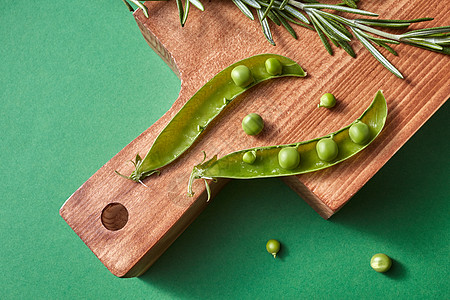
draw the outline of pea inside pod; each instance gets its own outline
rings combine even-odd
[[[137,154],[134,162],[135,170],[128,176],[122,175],[116,171],[121,176],[138,182],[154,173],[159,169],[175,160],[190,147],[211,122],[215,118],[221,113],[232,100],[250,88],[266,80],[288,76],[303,77],[307,75],[298,64],[286,57],[273,54],[261,54],[244,59],[224,69],[197,91],[186,103],[159,134],[155,140],[149,151],[143,159]],[[266,68],[267,59],[277,60],[281,66],[281,72],[274,75],[268,72]]]
[[[247,149],[233,152],[219,159],[215,156],[211,159],[194,167],[189,181],[188,190],[189,195],[193,195],[192,186],[193,181],[197,179],[215,179],[219,178],[244,179],[275,177],[296,175],[316,171],[330,167],[350,158],[368,146],[379,134],[385,125],[387,114],[387,104],[384,96],[381,91],[378,91],[371,104],[355,122],[361,122],[368,125],[369,131],[369,138],[364,144],[360,144],[353,142],[349,135],[349,130],[353,123],[333,133],[326,136],[293,144],[263,147]],[[289,148],[295,148],[302,160],[294,167],[295,164],[289,165],[287,169],[286,166],[280,165],[279,154]],[[318,156],[317,146],[321,140],[333,141],[336,145],[338,149],[336,155],[336,148],[322,157]],[[242,154],[250,151],[255,151],[258,160],[254,163],[250,165],[246,164],[242,161]]]
[[[325,138],[319,140],[316,145],[316,149],[318,156],[320,160],[328,162],[332,161],[338,156],[338,152],[339,152],[337,143],[333,140],[333,136]]]
[[[265,62],[265,66],[268,73],[272,75],[280,75],[282,72],[282,65],[278,59],[276,58],[268,58]]]
[[[278,161],[279,165],[284,169],[289,170],[296,169],[300,162],[300,155],[298,151],[297,147],[287,147],[281,149],[278,154]]]
[[[243,65],[239,65],[234,68],[233,69],[231,73],[231,77],[234,83],[238,86],[244,88],[248,86],[253,83],[254,80],[251,71],[247,66]]]
[[[364,144],[370,137],[370,129],[368,125],[360,121],[358,121],[351,125],[351,126],[349,130],[349,135],[352,141],[357,144]]]
[[[248,164],[253,164],[255,162],[256,158],[256,152],[254,151],[248,151],[243,154],[243,159],[242,157],[243,162],[247,163]]]

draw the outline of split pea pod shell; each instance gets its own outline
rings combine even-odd
[[[220,72],[196,92],[192,98],[190,98],[157,137],[146,156],[142,160],[138,154],[134,163],[136,168],[128,178],[135,181],[139,181],[148,176],[156,172],[156,170],[172,162],[190,147],[212,120],[222,112],[229,103],[242,93],[261,82],[269,79],[288,76],[304,77],[306,74],[302,68],[296,63],[290,59],[283,56],[272,54],[261,54],[244,59],[231,65]],[[253,78],[253,82],[243,88],[235,84],[231,76],[232,70],[238,66],[246,66],[251,72]],[[276,58],[282,65],[281,73],[274,75],[267,72],[265,65],[265,61],[270,58]]]
[[[316,171],[330,167],[351,157],[365,148],[378,136],[385,124],[387,113],[387,104],[384,95],[379,90],[373,101],[360,117],[351,124],[329,135],[310,140],[292,144],[263,147],[247,149],[233,152],[219,159],[215,156],[211,159],[201,164],[194,167],[188,189],[190,195],[192,194],[192,180],[201,178],[208,179],[222,178],[241,179],[245,179],[288,176],[301,174]],[[320,159],[316,151],[316,145],[321,139],[332,137],[338,147],[338,154],[333,160],[328,162]],[[287,170],[281,167],[278,158],[278,154],[280,150],[288,147],[295,147],[300,155],[300,162],[296,168]],[[358,144],[353,142],[349,135],[349,128],[356,122],[362,122],[368,125],[369,131],[369,136],[367,140],[364,144]],[[242,158],[244,154],[250,151],[256,154],[256,160],[251,164],[245,163]]]

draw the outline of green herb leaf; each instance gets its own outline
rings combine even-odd
[[[355,9],[357,8],[356,2],[353,0],[343,0],[343,3],[348,6],[352,8],[356,8]]]
[[[341,40],[332,30],[327,28],[316,15],[315,12],[311,12],[309,15],[311,19],[316,25],[323,33],[328,39],[332,41],[334,45],[338,46],[340,45],[336,42],[340,40]]]
[[[353,36],[348,30],[346,27],[339,23],[335,20],[327,17],[327,16],[324,15],[324,16],[328,21],[329,22],[334,25],[335,28],[345,35],[350,39],[354,38],[353,37]],[[319,13],[322,13],[320,10]]]
[[[148,18],[149,17],[148,12],[148,10],[146,6],[138,1],[139,0],[129,0],[133,3],[140,8],[143,12],[145,16],[146,17]]]
[[[336,21],[348,26],[353,27],[354,25],[355,24],[351,21],[347,19],[340,16],[329,13],[328,12],[320,11],[320,14]]]
[[[279,17],[281,17],[292,23],[297,25],[300,26],[307,28],[311,30],[313,30],[315,29],[311,26],[297,21],[289,14],[282,10],[274,10],[274,12],[276,12]]]
[[[305,24],[310,24],[309,20],[300,12],[292,7],[288,5],[286,5],[284,9],[286,11],[295,17],[302,22],[307,23]]]
[[[125,5],[126,5],[130,12],[134,12],[134,8],[125,0],[122,0]]]
[[[282,25],[280,17],[277,15],[275,10],[271,11],[269,11],[268,14],[269,19],[274,22],[277,26],[281,26]]]
[[[358,9],[334,5],[322,4],[305,4],[304,3],[303,8],[308,9],[306,8],[323,9],[328,9],[349,13],[371,16],[375,17],[379,15],[378,14]]]
[[[182,1],[180,0],[176,0],[176,2],[179,14],[180,22],[181,25],[184,26],[183,21],[184,13],[183,4],[182,6]]]
[[[288,4],[289,0],[283,0],[281,4],[279,5],[279,9],[282,10],[284,9],[287,4]]]
[[[366,25],[371,26],[377,27],[394,28],[400,29],[401,28],[406,28],[410,26],[412,24],[407,22],[403,23],[397,22],[399,23],[394,22],[390,23],[384,22],[377,22],[377,20],[366,20],[368,21],[362,20],[355,20],[357,23]]]
[[[252,7],[257,9],[261,9],[261,7],[259,3],[257,1],[253,0],[243,0],[241,1],[248,5]]]
[[[398,53],[392,48],[388,45],[382,42],[374,41],[373,42],[381,47],[385,48],[387,50],[391,53],[396,56],[398,56]]]
[[[185,5],[185,7],[183,17],[181,22],[182,26],[184,26],[186,22],[188,15],[190,7],[190,0],[186,0]]]
[[[239,0],[232,0],[235,5],[240,9],[242,13],[252,20],[254,20],[254,17],[251,11],[250,10],[243,1]]]
[[[198,0],[189,0],[189,2],[190,2],[197,8],[201,11],[204,11],[204,7],[202,3]]]
[[[273,39],[272,35],[267,19],[263,19],[264,12],[260,9],[257,9],[257,15],[260,21],[262,27],[263,33],[267,40],[274,46],[276,45]]]
[[[340,46],[341,47],[353,58],[357,57],[356,56],[356,55],[353,49],[349,43],[345,41],[338,41],[338,43]]]
[[[354,20],[360,22],[365,22],[365,21],[369,22],[380,23],[400,23],[398,24],[405,23],[416,23],[420,22],[429,21],[433,20],[433,18],[419,18],[415,19],[406,20],[390,19],[356,19]]]
[[[355,22],[366,25],[371,26],[377,27],[396,28],[406,28],[413,23],[417,23],[422,22],[433,20],[433,18],[419,18],[417,19],[404,20],[388,19],[355,19]]]
[[[423,46],[423,47],[432,49],[433,50],[443,50],[443,47],[434,43],[426,41],[427,40],[422,39],[412,38],[408,38],[403,40],[412,44]]]
[[[327,51],[330,55],[333,55],[333,51],[330,44],[327,39],[325,35],[319,26],[316,22],[314,18],[312,16],[311,21],[319,37]]]
[[[262,17],[262,20],[264,20],[267,16],[268,13],[271,9],[274,3],[274,0],[271,0],[264,13]]]
[[[361,33],[361,30],[357,29],[358,28],[353,28],[352,30],[357,38],[370,53],[385,67],[391,72],[398,77],[402,79],[404,78],[402,74],[380,53]]]
[[[329,22],[318,13],[320,12],[313,12],[314,16],[320,21],[320,23],[328,29],[328,32],[331,32],[336,39],[337,40],[342,40],[348,42],[352,40],[347,36],[344,34],[332,24]]]
[[[421,37],[428,36],[436,34],[446,33],[450,31],[450,26],[445,26],[441,27],[438,27],[421,29],[412,31],[410,31],[401,35],[401,39],[415,37]]]
[[[401,43],[395,40],[380,38],[375,37],[365,32],[361,31],[360,30],[360,34],[364,36],[366,38],[372,41],[382,42],[383,43],[395,44],[399,44]]]
[[[278,19],[280,20],[282,24],[289,33],[296,39],[297,39],[297,35],[293,28],[290,25],[285,19],[281,17],[281,18]]]
[[[444,36],[440,37],[431,36],[431,37],[421,39],[423,40],[432,43],[440,45],[450,45],[450,36]]]

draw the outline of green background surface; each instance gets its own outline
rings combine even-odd
[[[449,188],[450,184],[449,133],[450,105],[446,103],[337,215],[326,222],[279,179],[231,182],[143,277],[128,279],[116,278],[102,265],[59,215],[59,209],[67,198],[101,166],[167,111],[178,95],[181,82],[145,42],[131,15],[121,1],[10,1],[0,0],[0,29],[1,157],[0,260],[1,266],[0,299],[89,299],[112,298],[162,299],[181,298],[229,299],[246,298],[323,299],[374,298],[441,299],[449,297]],[[388,274],[377,273],[368,266],[371,255],[382,251],[394,258],[394,265]],[[284,246],[278,258],[274,259],[264,250],[268,238],[278,238]]]

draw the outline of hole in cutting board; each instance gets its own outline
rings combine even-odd
[[[116,231],[122,229],[126,224],[128,220],[128,212],[126,208],[122,204],[118,203],[109,203],[103,210],[101,215],[101,219],[103,226],[107,229],[112,231]]]

